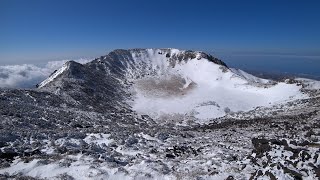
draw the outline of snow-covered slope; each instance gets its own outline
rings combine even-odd
[[[41,88],[45,86],[46,85],[51,82],[65,71],[67,70],[69,66],[67,65],[69,64],[67,61],[66,64],[65,62],[61,68],[57,70],[53,73],[46,79],[39,84],[38,87]]]
[[[244,71],[240,69],[230,68],[231,71],[236,74],[245,79],[249,82],[254,83],[266,84],[270,84],[275,83],[271,80],[260,78],[259,78]]]

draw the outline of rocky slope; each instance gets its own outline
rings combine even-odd
[[[184,51],[173,49],[134,49],[130,50],[115,50],[84,65],[71,61],[56,71],[46,80],[38,84],[38,88],[30,90],[0,90],[0,115],[1,119],[0,130],[0,179],[16,178],[55,179],[238,179],[316,179],[320,177],[320,142],[319,110],[320,102],[318,82],[303,79],[289,80],[278,82],[257,78],[240,70],[229,69],[227,65],[220,60],[202,52]]]

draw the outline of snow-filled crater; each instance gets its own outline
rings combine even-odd
[[[185,52],[172,49],[168,52],[163,52],[159,50],[148,49],[146,53],[131,52],[134,58],[134,62],[127,68],[127,78],[132,80],[133,84],[132,88],[133,100],[131,101],[132,109],[141,114],[146,114],[156,119],[160,119],[176,117],[182,118],[195,118],[202,122],[206,122],[211,119],[221,117],[231,112],[248,111],[260,106],[270,106],[300,98],[304,96],[300,91],[301,87],[294,84],[278,83],[273,83],[268,80],[257,78],[242,71],[229,69],[221,65],[216,64],[200,56],[200,53],[193,58],[181,61],[175,60],[173,57]]]

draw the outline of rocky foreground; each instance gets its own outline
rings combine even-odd
[[[301,91],[309,97],[269,107],[258,107],[253,110],[245,112],[228,112],[225,116],[211,120],[207,123],[196,123],[192,117],[184,117],[184,123],[180,123],[174,116],[167,116],[160,121],[147,115],[134,112],[125,100],[131,97],[130,92],[125,90],[132,85],[130,81],[125,81],[119,63],[115,66],[117,58],[130,57],[125,50],[119,50],[101,57],[86,65],[68,62],[69,70],[56,75],[55,79],[44,84],[39,84],[39,88],[28,90],[0,90],[0,179],[230,179],[320,179],[320,91],[316,89],[308,89],[302,80],[287,80],[286,83],[295,83],[303,87]],[[182,56],[171,58],[183,60],[194,56],[193,52],[188,52]],[[114,68],[108,69],[112,75],[106,74],[104,69],[110,61]],[[229,68],[221,61],[209,56],[214,63]]]

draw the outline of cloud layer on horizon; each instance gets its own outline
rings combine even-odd
[[[59,61],[52,61],[48,62],[43,66],[36,65],[32,64],[10,65],[0,66],[0,88],[33,88],[39,83],[47,78],[55,70],[61,68],[64,63],[68,61],[69,60],[61,60]],[[81,63],[82,64],[89,62],[91,60],[85,59],[79,59],[74,61]]]

